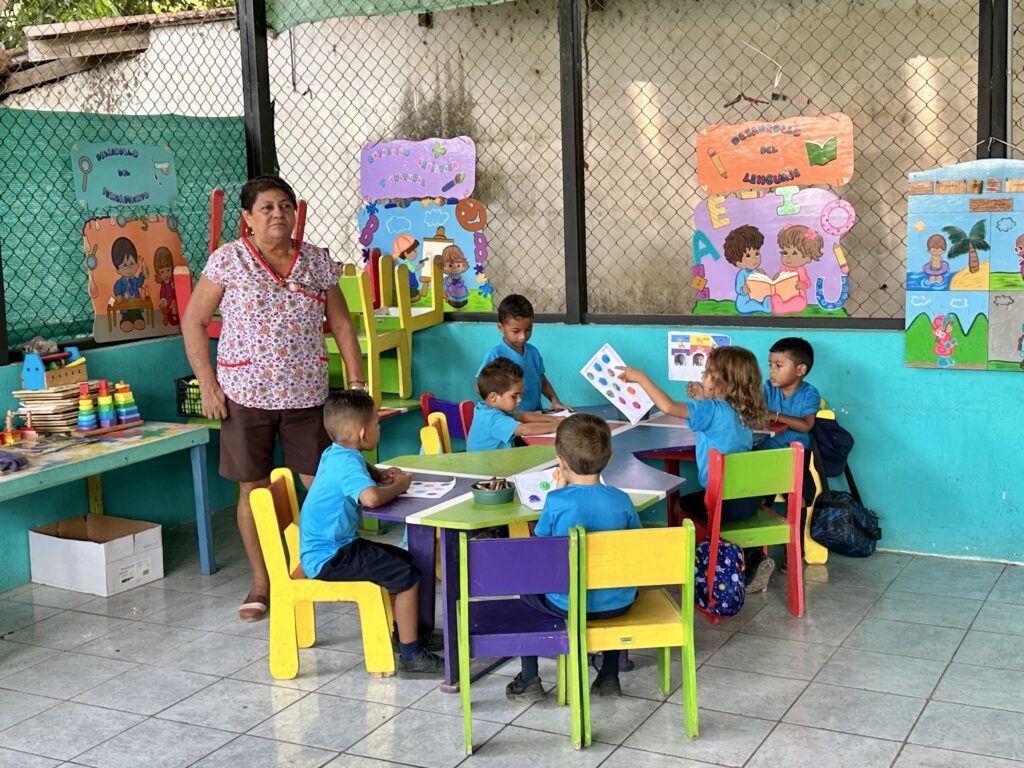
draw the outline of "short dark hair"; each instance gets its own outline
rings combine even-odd
[[[477,389],[481,397],[485,399],[492,393],[501,395],[510,390],[514,384],[524,378],[523,368],[510,359],[499,356],[484,366],[477,378]]]
[[[336,441],[343,434],[368,424],[376,411],[376,406],[372,397],[364,390],[351,389],[330,392],[323,406],[323,419],[325,427],[332,440]]]
[[[256,200],[260,193],[270,190],[278,190],[284,192],[290,200],[293,206],[297,206],[297,198],[292,187],[277,175],[269,174],[264,174],[249,180],[242,187],[240,196],[241,206],[245,211],[251,213]]]
[[[573,472],[583,475],[592,475],[600,473],[607,465],[611,457],[611,432],[606,422],[598,416],[584,413],[576,413],[563,420],[556,429],[555,448],[556,455],[563,459]]]
[[[748,249],[754,249],[758,250],[763,246],[764,236],[757,228],[751,225],[741,225],[728,233],[723,244],[724,256],[730,264],[735,265],[741,260]]]
[[[779,353],[788,355],[791,360],[797,365],[805,365],[807,374],[811,371],[814,361],[814,356],[813,347],[807,341],[802,338],[796,337],[786,337],[775,342],[770,349],[770,353]]]
[[[534,315],[534,310],[530,301],[524,296],[517,294],[510,294],[501,301],[498,308],[498,322],[504,324],[507,320],[518,319],[533,319]]]
[[[132,256],[137,263],[139,257],[136,247],[132,240],[126,237],[118,237],[112,245],[111,253],[112,262],[115,268],[120,268],[123,263],[128,256]]]

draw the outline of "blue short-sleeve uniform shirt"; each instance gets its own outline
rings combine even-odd
[[[545,370],[542,358],[537,348],[527,342],[524,346],[524,353],[520,354],[503,340],[492,348],[486,353],[477,373],[477,377],[486,364],[499,357],[507,357],[524,369],[524,386],[522,399],[518,411],[537,411],[541,409],[541,377]]]
[[[782,389],[772,385],[769,380],[763,383],[763,391],[768,409],[772,413],[777,412],[783,415],[802,418],[817,413],[820,408],[820,394],[815,387],[805,382],[788,398],[784,396]],[[788,429],[783,432],[765,439],[758,444],[757,449],[787,448],[794,441],[799,442],[807,449],[810,444],[810,434]]]
[[[752,447],[752,431],[743,425],[738,414],[729,404],[722,400],[694,400],[687,403],[689,415],[688,420],[690,429],[697,433],[696,456],[699,484],[706,489],[708,481],[708,457],[711,449],[716,449],[723,454],[750,451]]]
[[[500,410],[487,405],[481,402],[476,405],[472,422],[466,442],[466,451],[476,451],[493,450],[513,447],[513,441],[519,422],[513,417]]]
[[[571,485],[548,493],[542,513],[535,527],[535,536],[567,536],[571,528],[581,525],[587,532],[638,529],[642,526],[630,497],[619,489],[603,485]],[[587,590],[587,605],[588,613],[618,609],[632,604],[636,598],[636,588],[610,588],[606,589]],[[550,593],[545,596],[554,605],[568,612],[568,595],[559,593]]]
[[[359,451],[333,443],[322,455],[316,474],[302,507],[300,517],[300,561],[304,572],[310,578],[315,578],[330,559],[342,548],[356,539],[359,519],[362,507],[358,499],[363,490],[376,485],[369,473],[365,459]]]

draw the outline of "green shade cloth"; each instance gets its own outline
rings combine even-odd
[[[266,4],[267,26],[278,33],[304,23],[311,23],[334,18],[422,13],[457,9],[463,7],[495,5],[511,1],[507,0],[271,0]]]
[[[38,334],[57,341],[92,335],[93,317],[83,259],[82,226],[90,218],[122,214],[130,218],[168,213],[165,209],[113,206],[88,213],[79,205],[73,185],[70,145],[75,142],[135,143],[169,147],[174,154],[179,196],[173,212],[178,220],[184,255],[194,272],[206,262],[210,190],[221,186],[226,192],[224,235],[230,239],[237,231],[239,191],[248,175],[243,117],[205,118],[170,115],[116,115],[0,109],[0,241],[9,342],[11,349]]]

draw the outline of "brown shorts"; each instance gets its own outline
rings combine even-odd
[[[255,482],[268,478],[274,466],[274,439],[280,435],[286,466],[298,474],[315,475],[321,454],[331,443],[323,424],[322,406],[298,409],[267,410],[247,407],[227,399],[228,418],[222,422],[220,434],[220,475],[235,482]]]

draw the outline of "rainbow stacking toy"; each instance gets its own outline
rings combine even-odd
[[[130,388],[124,381],[119,381],[115,387],[113,398],[117,421],[118,424],[125,424],[139,421],[141,419]]]
[[[92,431],[98,428],[98,423],[88,383],[84,382],[80,385],[79,406],[77,425],[77,432],[87,432]]]

